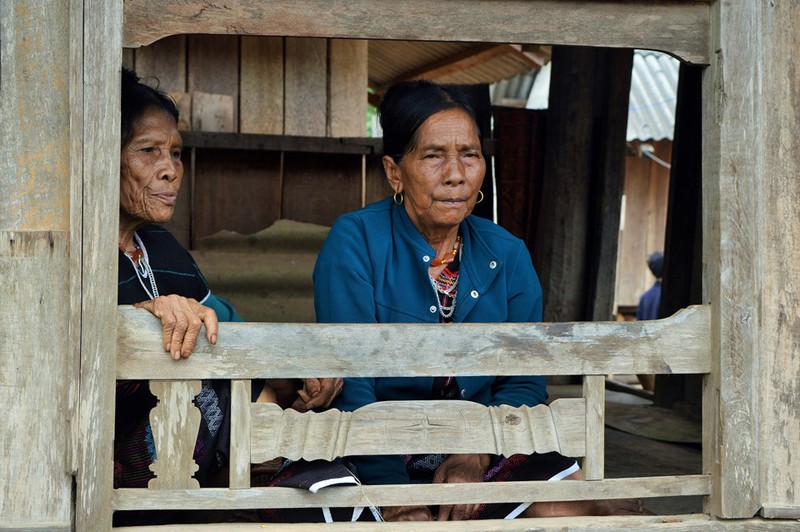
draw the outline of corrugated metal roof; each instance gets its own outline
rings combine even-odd
[[[635,50],[634,54],[627,129],[626,141],[638,140],[643,141],[654,140],[673,139],[679,68],[679,61],[668,55],[660,52]]]
[[[673,139],[677,85],[679,70],[679,61],[668,55],[660,52],[637,49],[634,53],[626,141],[638,140],[643,141]],[[532,109],[547,109],[549,86],[549,63],[537,72],[525,72],[506,80],[502,80],[493,86],[492,96],[494,105],[507,105],[527,100],[526,107]]]

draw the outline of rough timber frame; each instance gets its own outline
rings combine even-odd
[[[31,451],[43,458],[38,477],[4,477],[0,502],[0,529],[107,530],[111,522],[111,448],[117,319],[114,301],[118,182],[118,74],[121,46],[147,43],[168,32],[219,33],[378,38],[438,39],[651,48],[668,51],[688,61],[709,65],[704,74],[704,188],[703,192],[704,300],[710,307],[711,366],[704,392],[704,467],[713,484],[706,509],[711,519],[692,522],[692,530],[783,530],[800,528],[798,521],[747,520],[757,513],[769,518],[800,518],[798,455],[800,436],[798,324],[800,320],[800,195],[796,180],[800,172],[800,72],[792,56],[800,46],[800,5],[791,1],[577,0],[404,0],[390,3],[364,0],[225,0],[78,0],[62,1],[17,0],[0,3],[3,123],[0,150],[0,183],[9,193],[1,201],[0,270],[13,275],[2,292],[8,308],[21,309],[46,303],[41,320],[33,324],[11,316],[9,330],[27,330],[26,341],[5,335],[0,345],[16,351],[34,350],[33,378],[17,376],[18,368],[2,366],[12,394],[32,393],[37,385],[57,393],[36,403],[43,419],[67,419],[58,443],[16,420],[23,440],[3,427],[2,467],[28,460]],[[593,519],[550,520],[546,526],[583,530],[619,527],[688,529],[689,523],[668,524],[655,517],[603,521]],[[70,290],[60,299],[48,301],[35,289],[67,266]],[[58,121],[28,121],[32,94]],[[72,510],[60,495],[71,490],[71,474],[76,480]],[[508,523],[503,530],[527,529],[528,523]],[[67,108],[54,104],[69,89]],[[46,152],[35,152],[44,139],[51,141]],[[486,529],[479,523],[469,523],[462,530]],[[47,451],[60,445],[66,457]],[[37,171],[51,179],[30,180]],[[16,265],[31,264],[22,276]],[[44,31],[47,39],[26,39]],[[69,357],[69,368],[63,373],[63,357]],[[41,153],[30,160],[18,155]]]

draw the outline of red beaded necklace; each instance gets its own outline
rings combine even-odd
[[[130,252],[126,250],[124,246],[120,242],[119,248],[125,255],[133,261],[134,265],[138,267],[140,261],[143,257],[143,251],[136,245],[134,251]]]
[[[447,253],[443,258],[439,259],[435,259],[431,261],[430,267],[435,267],[444,265],[452,263],[454,261],[460,247],[461,240],[461,236],[458,235],[453,248],[452,252]]]

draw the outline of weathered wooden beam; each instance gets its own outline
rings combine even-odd
[[[668,319],[638,322],[456,324],[446,327],[410,324],[220,324],[219,342],[213,347],[202,336],[191,358],[174,362],[161,348],[161,323],[147,311],[119,306],[117,378],[148,379],[155,375],[165,379],[242,378],[272,377],[277,378],[340,376],[363,377],[437,375],[590,375],[652,373],[706,373],[710,367],[707,332],[709,315],[709,306],[693,306]],[[432,326],[438,328],[435,335],[429,334]]]
[[[709,97],[703,106],[703,235],[704,279],[703,300],[711,303],[711,337],[713,369],[704,384],[703,413],[703,471],[713,476],[715,489],[708,501],[707,510],[718,517],[743,518],[755,515],[761,504],[761,483],[759,397],[762,358],[771,355],[762,349],[761,341],[764,311],[761,301],[763,289],[761,245],[767,240],[758,227],[768,219],[761,210],[762,184],[768,177],[762,174],[763,136],[769,127],[762,112],[762,102],[754,96],[753,80],[759,84],[763,61],[753,58],[764,58],[759,22],[765,8],[759,3],[738,0],[715,4],[712,10],[714,46],[719,51],[703,76],[703,93]],[[777,209],[774,202],[767,209]]]
[[[522,498],[542,502],[553,501],[705,495],[710,492],[710,477],[703,475],[666,476],[590,481],[548,481],[477,483],[339,486],[316,493],[293,488],[254,488],[233,490],[212,488],[193,490],[170,490],[120,489],[114,490],[113,504],[114,510],[149,509],[187,509],[310,508],[325,506],[370,506],[428,504],[448,504],[472,502],[506,502]]]
[[[229,0],[223,3],[212,3],[202,0],[129,0],[125,2],[124,46],[139,47],[171,34],[197,33],[408,40],[455,40],[469,42],[529,43],[657,49],[667,51],[692,63],[707,63],[709,59],[709,2],[677,0],[654,2],[647,0],[602,0],[587,2],[572,0],[450,0],[444,17],[441,4],[424,0],[400,0],[388,3],[365,0],[297,0],[289,3],[276,0]]]
[[[757,219],[749,219],[760,232],[756,240],[759,245],[758,265],[762,269],[760,283],[760,344],[753,354],[758,407],[757,430],[760,437],[759,463],[761,488],[761,503],[766,511],[776,512],[777,517],[800,519],[800,346],[800,237],[800,187],[798,181],[800,174],[800,77],[795,50],[800,48],[800,2],[776,2],[769,4],[759,3],[758,26],[751,26],[754,35],[761,39],[754,51],[763,66],[758,72],[759,111],[764,128],[756,128],[762,143],[759,202]]]

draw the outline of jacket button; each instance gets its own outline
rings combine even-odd
[[[491,261],[489,264],[489,268],[491,269],[495,269],[497,266],[497,262],[495,261]]]
[[[427,263],[430,262],[431,259],[430,258],[428,255],[426,255],[422,257],[422,260]]]
[[[429,310],[430,310],[431,313],[436,313],[437,311],[437,307],[435,306],[431,306]]]
[[[470,296],[473,298],[478,298],[479,294],[476,290],[472,290],[470,293]]]

